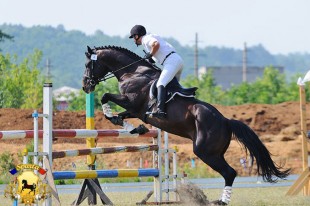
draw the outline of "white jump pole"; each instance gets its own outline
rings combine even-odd
[[[169,201],[169,173],[170,175],[169,170],[169,156],[168,139],[168,133],[166,132],[164,132],[164,149],[165,165],[165,185],[166,191],[165,189],[166,193],[166,201]]]
[[[52,168],[52,119],[52,111],[53,107],[52,102],[52,83],[44,83],[43,92],[43,152],[47,153],[48,160],[49,162],[50,168]],[[49,198],[44,201],[43,205],[46,206],[52,206],[52,198]],[[46,169],[47,167],[44,163],[42,168]],[[50,172],[52,171],[47,171]]]
[[[175,197],[175,201],[178,201],[178,195],[176,189],[177,191],[177,175],[178,177],[177,172],[177,148],[175,148],[173,152],[173,188],[176,190],[174,191]]]
[[[158,177],[154,177],[154,196],[155,202],[162,202],[162,170],[161,172],[162,159],[161,154],[162,156],[161,143],[161,131],[162,130],[158,129],[158,134],[157,138],[153,138],[153,144],[157,144],[159,149],[157,150],[159,151],[153,151],[153,167],[159,170],[159,174]]]
[[[52,119],[52,107],[53,109],[52,100],[52,83],[44,83],[43,94],[43,116],[44,114],[43,121],[43,152],[46,152],[48,157],[49,162],[52,169],[52,166]]]
[[[37,110],[34,110],[34,113],[32,114],[34,122],[34,150],[33,150],[35,154],[33,157],[33,163],[36,165],[38,165],[38,143],[39,145],[38,141],[39,137],[38,139],[38,114]]]

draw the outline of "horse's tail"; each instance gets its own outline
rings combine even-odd
[[[285,170],[281,171],[282,167],[277,165],[271,158],[271,154],[270,153],[254,131],[245,124],[237,120],[232,119],[228,121],[230,126],[233,134],[240,143],[242,143],[245,148],[249,150],[251,158],[255,157],[256,161],[258,174],[262,176],[264,181],[273,183],[277,182],[277,178],[283,179],[289,175],[290,169]]]

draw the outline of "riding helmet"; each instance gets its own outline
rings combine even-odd
[[[140,25],[136,25],[131,29],[129,38],[133,38],[134,35],[138,35],[140,38],[140,36],[144,36],[146,34],[146,30],[144,26]]]

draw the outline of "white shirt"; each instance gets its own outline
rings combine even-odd
[[[152,45],[156,40],[160,45],[160,46],[157,52],[153,55],[153,59],[158,63],[161,64],[164,60],[167,55],[173,51],[175,51],[174,47],[164,40],[159,36],[155,34],[147,34],[142,37],[142,44],[147,52],[150,52],[152,47]]]

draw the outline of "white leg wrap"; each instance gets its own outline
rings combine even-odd
[[[113,116],[110,106],[106,103],[107,104],[103,104],[102,107],[103,112],[105,116],[109,117],[113,117]],[[125,121],[123,121],[123,128],[127,131],[131,131],[136,128],[131,124]]]
[[[231,202],[232,187],[228,186],[225,186],[223,190],[223,192],[221,198],[222,202],[226,202],[224,203],[229,204],[230,200]]]
[[[106,115],[108,117],[113,117],[113,114],[112,114],[110,106],[106,103],[107,104],[103,104],[102,107],[102,108],[104,115]]]
[[[131,124],[125,121],[123,121],[123,127],[125,130],[130,132],[131,131],[136,128]]]

